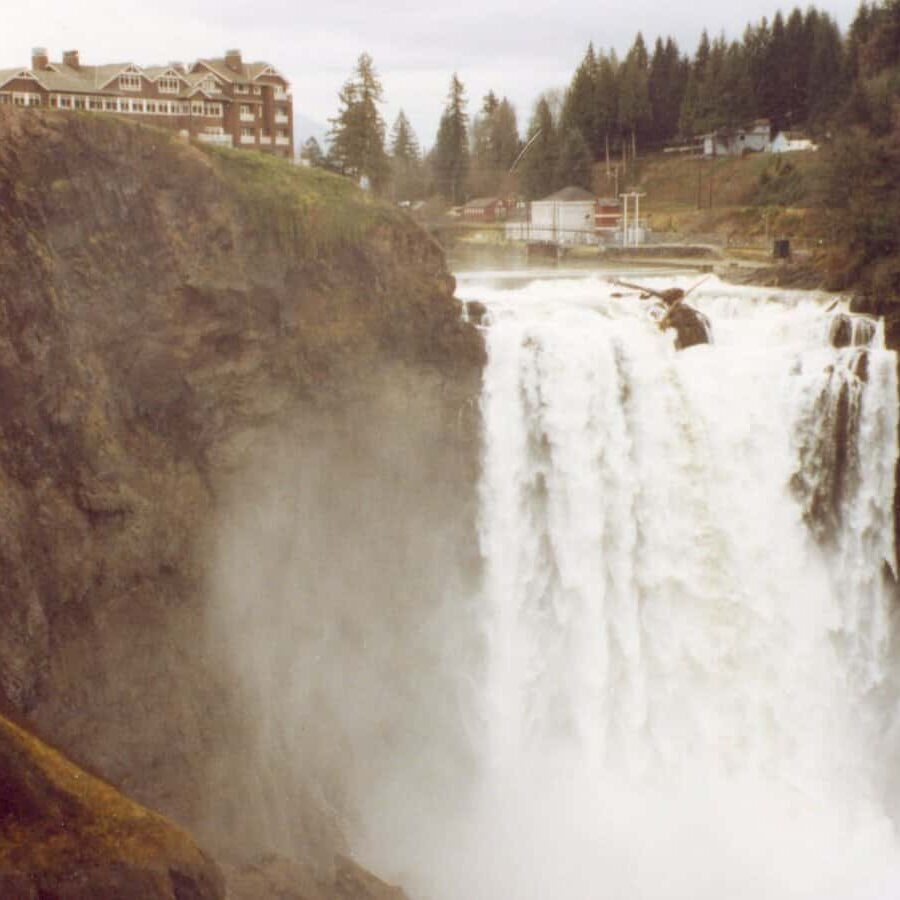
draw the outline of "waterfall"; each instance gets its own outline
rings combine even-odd
[[[451,838],[469,849],[438,897],[690,900],[879,897],[898,896],[898,854],[890,799],[892,730],[897,701],[891,638],[891,573],[896,571],[892,509],[898,404],[895,355],[885,349],[881,325],[854,326],[850,341],[833,341],[834,319],[823,296],[732,287],[712,278],[690,300],[711,319],[715,343],[676,352],[671,334],[660,334],[637,297],[617,297],[599,276],[536,278],[481,275],[461,279],[460,296],[486,303],[488,356],[482,401],[484,439],[480,534],[485,569],[480,625],[486,650],[480,686],[479,777],[468,826]]]
[[[600,274],[525,271],[460,275],[457,294],[477,308],[488,351],[481,396],[482,453],[476,507],[440,415],[443,384],[399,381],[372,407],[298,423],[239,478],[218,538],[214,638],[228,651],[253,729],[242,756],[255,781],[240,814],[281,853],[314,853],[323,827],[334,827],[360,861],[419,900],[889,900],[900,898],[900,723],[893,507],[898,421],[897,356],[885,349],[883,324],[851,315],[826,295],[731,286],[710,277],[689,298],[711,323],[713,343],[676,351],[673,333],[660,331],[636,293],[621,297]],[[690,287],[691,278],[648,279],[652,287]]]

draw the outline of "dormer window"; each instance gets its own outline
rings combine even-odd
[[[234,89],[236,94],[240,94],[245,95],[250,93],[250,86],[246,85],[237,84]]]
[[[134,74],[123,74],[119,76],[119,82],[121,90],[137,91],[141,91],[141,76]]]
[[[161,93],[179,93],[179,79],[172,77],[162,77],[157,81],[158,88]]]

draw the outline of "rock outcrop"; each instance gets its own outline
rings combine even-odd
[[[331,409],[369,409],[386,383],[398,396],[415,396],[432,411],[435,472],[474,483],[475,450],[464,425],[471,417],[485,350],[475,327],[463,322],[440,248],[406,216],[372,200],[342,179],[250,153],[204,150],[164,133],[110,117],[0,108],[0,612],[0,693],[56,744],[140,800],[194,830],[206,844],[237,824],[210,804],[209,769],[216,768],[223,786],[231,777],[221,760],[234,736],[233,697],[205,643],[206,538],[228,476],[245,462],[247,448],[280,420],[327,416]],[[443,515],[469,515],[463,490]],[[296,811],[317,832],[313,803]],[[333,834],[322,850],[327,856],[343,849]]]

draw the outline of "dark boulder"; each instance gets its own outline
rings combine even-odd
[[[676,331],[675,348],[681,350],[699,344],[708,344],[711,340],[711,329],[709,321],[705,315],[694,308],[682,302],[672,307],[661,321],[659,326],[665,329],[672,328]]]

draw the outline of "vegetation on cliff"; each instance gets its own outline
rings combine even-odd
[[[214,865],[179,828],[78,767],[21,726],[0,715],[0,893],[20,900],[59,895],[86,900],[104,896],[126,896],[140,900],[163,900],[183,896],[212,900],[224,896],[223,878]]]

